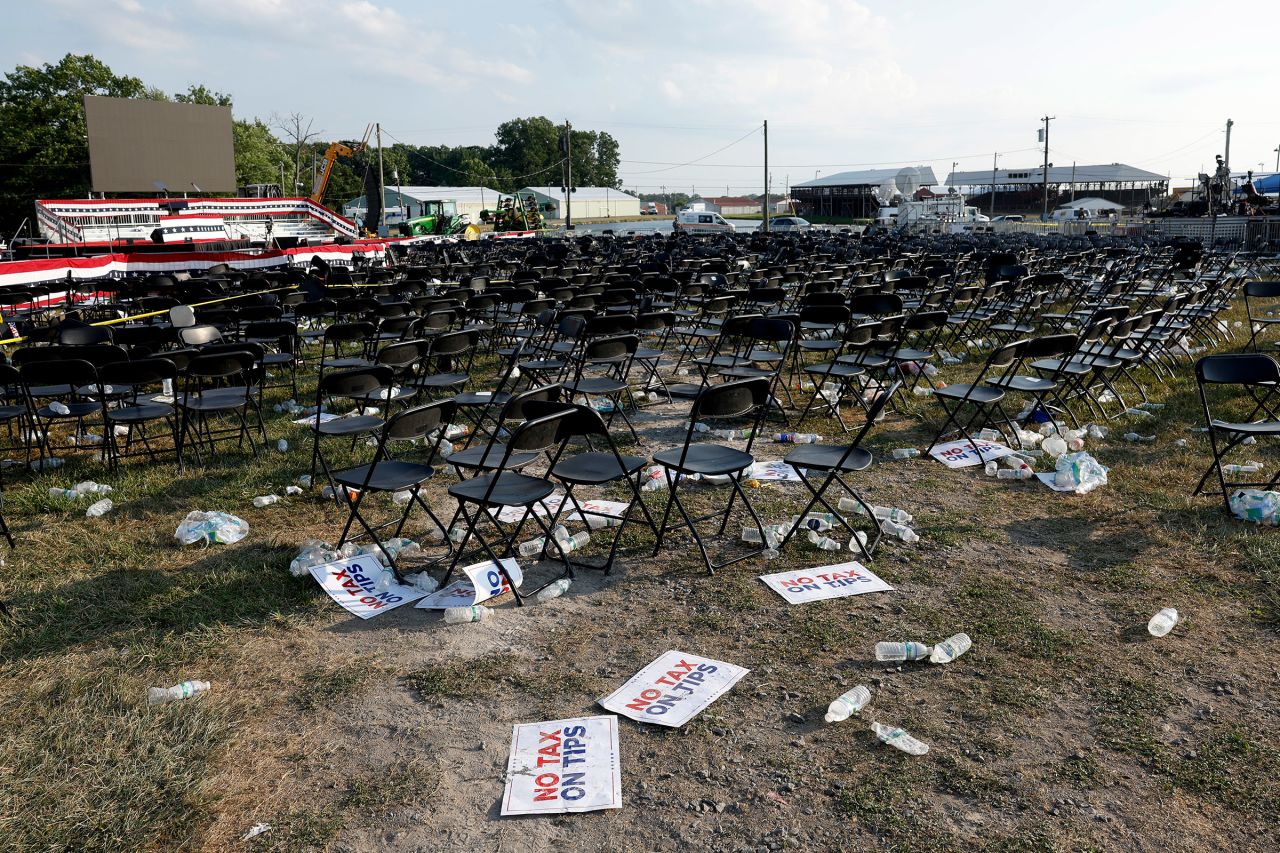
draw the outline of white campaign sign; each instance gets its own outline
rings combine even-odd
[[[363,619],[367,619],[422,597],[424,593],[414,588],[393,582],[385,588],[379,588],[378,581],[386,570],[377,558],[365,555],[346,558],[327,564],[311,567],[310,573],[331,598],[353,614]]]
[[[930,451],[930,455],[951,469],[956,469],[978,465],[1013,454],[1013,450],[999,443],[980,441],[973,443],[962,439],[937,445]]]
[[[762,581],[781,596],[794,604],[810,602],[874,592],[892,591],[893,587],[855,560],[844,563],[804,570],[791,571],[760,576]]]
[[[460,571],[466,576],[466,580],[458,580],[422,599],[415,606],[420,609],[444,609],[457,606],[471,606],[509,592],[511,588],[494,562],[490,560],[463,567]],[[506,558],[500,563],[518,587],[522,585],[523,579],[521,570],[515,558]]]
[[[750,671],[746,668],[677,651],[668,651],[635,675],[616,691],[598,702],[602,707],[638,721],[673,727],[682,726],[712,703]]]
[[[742,479],[754,479],[763,481],[786,482],[799,482],[801,478],[799,472],[792,466],[780,460],[765,460],[756,462],[747,468]]]
[[[607,515],[622,519],[630,503],[605,500],[578,500],[578,504],[584,511]],[[517,523],[528,515],[528,511],[522,506],[505,506],[500,509],[490,509],[490,513],[495,515],[499,522],[508,524]],[[547,516],[548,510],[553,515],[560,511],[566,496],[560,492],[556,492],[541,503],[534,504],[532,511],[539,516]],[[559,520],[565,522],[584,521],[578,510],[572,510]]]
[[[501,812],[502,816],[513,815],[578,812],[622,808],[621,781],[617,717],[611,715],[514,725]]]

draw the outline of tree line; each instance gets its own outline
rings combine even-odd
[[[90,168],[83,100],[85,94],[227,106],[234,108],[233,97],[198,84],[171,95],[132,76],[118,74],[94,56],[67,54],[60,62],[39,67],[19,65],[0,80],[0,238],[7,238],[32,211],[35,199],[86,197],[90,191]],[[383,172],[387,185],[484,186],[508,193],[526,186],[562,186],[565,156],[565,129],[543,116],[510,119],[497,127],[492,146],[412,145],[384,139]],[[237,185],[280,184],[285,195],[310,195],[314,173],[331,142],[340,141],[355,149],[359,140],[327,139],[312,130],[314,120],[295,112],[262,118],[234,118],[233,128]],[[569,137],[574,185],[618,187],[619,145],[608,132],[573,128]],[[354,156],[338,158],[325,193],[324,204],[335,210],[348,200],[363,194],[366,174],[373,169],[376,183],[377,153],[371,146]]]

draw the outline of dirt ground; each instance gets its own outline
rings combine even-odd
[[[871,565],[896,591],[801,605],[787,604],[755,578],[762,572],[843,561],[796,541],[775,564],[756,558],[708,577],[685,537],[652,559],[646,546],[632,549],[609,575],[582,571],[567,595],[548,605],[502,606],[491,622],[452,628],[409,606],[363,623],[334,612],[285,647],[314,662],[294,690],[321,690],[324,698],[269,725],[276,759],[224,769],[229,809],[207,836],[216,848],[261,819],[274,827],[252,843],[257,848],[359,850],[829,850],[880,847],[905,850],[1268,850],[1276,848],[1276,755],[1265,734],[1276,721],[1274,632],[1253,619],[1244,547],[1274,548],[1269,534],[1218,518],[1207,501],[1184,498],[1190,465],[1151,466],[1157,452],[1110,443],[1098,452],[1118,484],[1086,496],[1058,495],[1037,484],[988,480],[979,470],[949,471],[933,460],[883,461],[858,482],[871,500],[914,513],[920,544],[886,543]],[[512,724],[603,713],[596,701],[669,648],[747,666],[751,673],[695,720],[676,731],[620,719],[624,806],[621,810],[559,817],[498,817]],[[877,639],[936,641],[960,630],[974,637],[974,650],[949,666],[876,664],[870,650]],[[679,406],[661,406],[640,416],[644,450],[651,453],[680,440]],[[821,721],[827,702],[856,683],[870,686],[874,700],[861,717],[830,726]],[[874,739],[870,719],[902,725],[932,747],[924,757],[902,755]],[[915,417],[893,416],[873,433],[878,450],[926,443]],[[771,520],[798,509],[802,486],[773,484],[757,493]],[[1168,604],[1186,615],[1172,636],[1154,640],[1143,630],[1149,614]],[[779,457],[788,447],[762,441],[756,458]]]

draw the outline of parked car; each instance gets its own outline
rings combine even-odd
[[[735,226],[727,221],[718,213],[709,213],[705,211],[683,210],[677,214],[673,223],[673,229],[695,234],[708,233],[732,233],[736,231]]]
[[[1021,222],[1025,221],[1024,215],[1018,214],[1012,214],[1008,215],[999,215],[990,220],[993,222]]]
[[[803,231],[810,230],[813,225],[803,218],[792,216],[770,218],[770,230],[781,232],[794,231]]]

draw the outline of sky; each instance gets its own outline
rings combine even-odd
[[[114,69],[172,93],[197,83],[232,95],[237,119],[303,113],[326,138],[360,138],[367,123],[381,122],[385,143],[489,145],[497,124],[514,117],[539,115],[612,134],[620,143],[622,186],[642,192],[759,193],[765,187],[763,122],[768,121],[770,191],[840,171],[928,164],[942,181],[951,170],[991,170],[995,151],[1001,169],[1038,166],[1043,156],[1035,135],[1042,116],[1051,115],[1049,160],[1056,165],[1122,162],[1171,177],[1174,185],[1187,184],[1223,150],[1226,121],[1232,119],[1232,171],[1275,170],[1280,139],[1280,72],[1275,71],[1276,0],[1226,0],[1208,5],[1180,0],[1077,1],[1064,5],[975,0],[963,3],[916,0],[492,0],[466,3],[393,0],[48,0],[7,6],[0,34],[0,71],[57,61],[67,53],[91,53]]]

